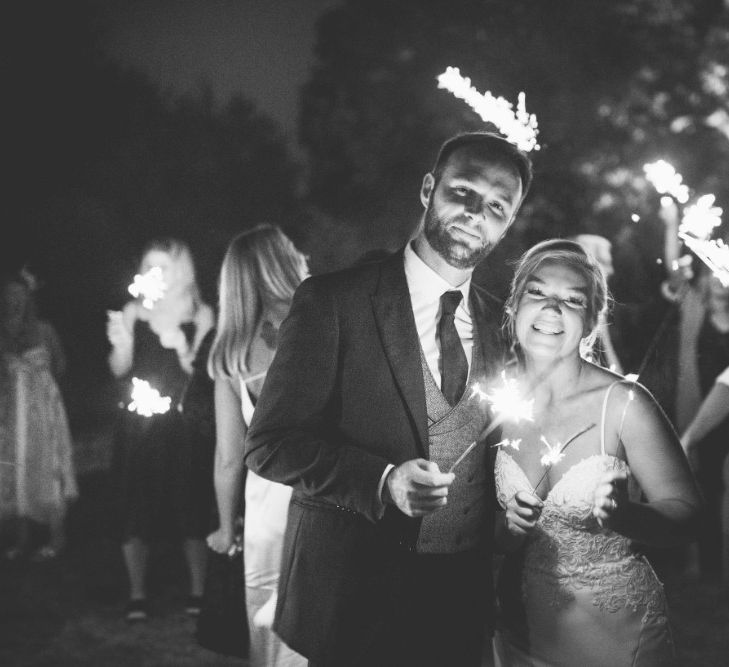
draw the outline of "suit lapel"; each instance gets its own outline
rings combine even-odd
[[[427,414],[419,342],[411,302],[404,271],[402,251],[382,263],[379,283],[372,296],[373,312],[383,347],[396,383],[409,413],[409,417],[418,436],[419,446],[422,456],[428,456]]]

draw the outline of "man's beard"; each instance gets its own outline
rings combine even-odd
[[[448,221],[439,217],[434,211],[431,202],[425,210],[424,225],[425,236],[432,248],[450,265],[458,269],[472,269],[479,261],[487,256],[493,248],[493,244],[486,243],[475,249],[453,238],[447,231]]]

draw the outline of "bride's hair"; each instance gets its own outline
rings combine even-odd
[[[596,339],[599,325],[604,318],[608,307],[609,295],[606,278],[598,261],[577,242],[563,239],[548,239],[537,244],[524,253],[517,264],[511,284],[510,294],[506,301],[504,328],[509,339],[513,345],[517,346],[515,323],[517,309],[526,289],[527,284],[533,274],[543,265],[560,265],[568,267],[584,278],[587,285],[586,332],[580,349],[583,354],[591,349]]]

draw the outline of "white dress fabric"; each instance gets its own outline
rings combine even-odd
[[[520,552],[506,556],[499,583],[501,626],[494,639],[496,666],[508,667],[559,665],[579,667],[665,666],[674,664],[674,653],[663,588],[648,561],[636,551],[631,540],[608,529],[602,529],[592,514],[592,496],[602,474],[614,470],[628,471],[628,463],[604,452],[605,411],[612,384],[603,401],[601,432],[601,452],[582,459],[565,472],[548,494],[539,521]],[[495,469],[497,497],[503,508],[518,490],[534,493],[525,472],[502,447],[497,454]]]
[[[78,495],[73,459],[71,434],[61,393],[52,373],[50,352],[45,345],[38,345],[19,354],[5,354],[2,361],[6,375],[0,399],[0,411],[3,417],[0,427],[0,518],[19,516],[47,524],[55,517],[65,513],[68,502]]]
[[[308,664],[305,658],[288,647],[271,629],[276,600],[284,535],[291,492],[291,487],[264,479],[247,469],[245,489],[244,558],[247,615],[250,632],[250,645],[249,664],[253,667],[303,667]],[[241,380],[241,408],[246,425],[250,424],[254,409],[245,381]]]

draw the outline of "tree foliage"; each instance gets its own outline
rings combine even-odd
[[[536,180],[515,232],[527,243],[549,236],[587,230],[613,237],[633,212],[648,213],[655,204],[655,195],[643,177],[642,164],[660,157],[671,160],[697,190],[710,186],[723,198],[727,164],[729,115],[711,115],[726,107],[727,26],[717,24],[724,11],[719,1],[654,0],[602,2],[598,0],[457,0],[422,2],[411,0],[349,0],[319,20],[316,67],[302,95],[301,137],[311,156],[309,178],[311,198],[367,244],[382,235],[391,248],[404,241],[418,218],[417,188],[440,143],[453,133],[485,126],[465,104],[436,87],[436,76],[448,66],[458,66],[480,91],[488,90],[515,102],[519,91],[525,91],[527,109],[538,116],[542,149],[534,154]],[[360,232],[361,226],[374,231],[369,238]]]

